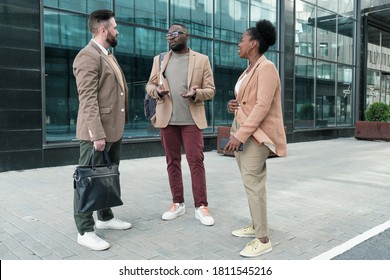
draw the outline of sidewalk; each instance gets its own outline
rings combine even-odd
[[[231,231],[251,223],[247,201],[235,160],[212,151],[204,153],[208,188],[209,208],[217,223],[211,227],[203,226],[194,217],[194,209],[187,162],[183,155],[183,173],[186,197],[186,214],[172,221],[161,221],[161,215],[169,206],[171,197],[167,178],[165,158],[159,157],[123,160],[120,165],[123,206],[112,208],[116,217],[129,221],[134,226],[128,231],[96,230],[99,235],[112,244],[110,250],[95,252],[80,246],[75,242],[77,234],[73,219],[73,203],[72,174],[75,166],[69,166],[0,173],[0,259],[89,260],[109,259],[114,260],[240,260],[239,252],[250,239],[232,237]],[[270,235],[273,245],[273,251],[256,259],[283,260],[309,260],[390,219],[390,142],[359,141],[351,138],[340,139],[288,144],[288,156],[284,158],[272,158],[267,161],[268,173],[267,183]]]

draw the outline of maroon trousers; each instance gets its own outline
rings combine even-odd
[[[203,135],[203,131],[195,125],[183,125],[185,126],[168,125],[167,127],[160,130],[162,144],[165,150],[169,182],[173,199],[173,203],[180,203],[184,202],[183,180],[182,178],[181,161],[182,144],[184,144],[185,152],[191,175],[192,189],[195,207],[207,206],[206,180],[204,164],[204,156],[203,152],[204,146]]]

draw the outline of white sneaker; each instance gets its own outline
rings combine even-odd
[[[171,207],[170,208],[167,212],[163,213],[162,218],[164,220],[171,220],[177,218],[177,217],[182,215],[185,214],[185,204],[183,203],[172,203]]]
[[[245,247],[240,253],[241,256],[246,257],[255,257],[272,251],[272,245],[270,239],[267,243],[263,243],[257,238],[255,238],[245,246]]]
[[[244,227],[237,230],[232,231],[232,235],[236,236],[237,237],[255,237],[255,231],[253,225],[249,225],[249,226]]]
[[[105,250],[109,248],[110,244],[95,234],[95,232],[85,232],[84,235],[78,234],[77,241],[77,243],[90,249],[98,251]]]
[[[202,224],[210,226],[214,225],[214,220],[213,218],[209,212],[208,208],[205,206],[201,206],[195,209],[195,218],[199,220]]]
[[[116,218],[112,218],[112,219],[107,221],[103,221],[97,220],[95,223],[96,228],[101,229],[116,229],[123,230],[128,229],[132,227],[131,223],[126,222]]]

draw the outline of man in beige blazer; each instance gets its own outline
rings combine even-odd
[[[185,213],[183,185],[181,166],[181,153],[183,143],[187,160],[190,168],[195,209],[195,216],[203,225],[214,225],[214,220],[208,210],[208,203],[207,198],[203,148],[204,150],[203,131],[207,126],[204,102],[213,98],[215,94],[215,89],[213,75],[208,57],[189,49],[187,45],[189,35],[185,26],[181,24],[172,24],[166,36],[171,50],[165,56],[160,66],[159,56],[155,57],[149,80],[146,86],[146,90],[151,97],[157,99],[156,113],[151,120],[153,125],[160,129],[161,139],[166,155],[168,176],[172,195],[172,203],[168,211],[162,215],[162,220],[172,220]]]
[[[110,54],[108,48],[116,46],[118,33],[114,13],[108,10],[97,10],[89,16],[88,24],[93,37],[89,44],[78,53],[73,64],[73,70],[76,81],[79,98],[79,108],[77,122],[76,136],[80,141],[80,152],[79,165],[89,165],[91,150],[103,151],[106,149],[112,162],[119,165],[122,138],[127,117],[128,90],[124,75],[114,56]],[[94,227],[101,229],[127,229],[131,227],[130,223],[122,221],[114,217],[111,209],[104,209],[97,211],[98,219],[95,224],[92,213],[78,213],[79,195],[75,189],[74,194],[74,217],[78,232],[77,243],[93,250],[104,250],[109,248],[110,244],[96,235],[94,231]],[[95,162],[100,163],[102,159],[99,152],[97,158],[95,155]]]

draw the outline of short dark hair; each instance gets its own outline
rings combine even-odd
[[[187,33],[187,28],[184,24],[180,23],[173,23],[169,26],[172,27],[174,25],[181,26]]]
[[[256,40],[259,41],[260,45],[259,49],[259,53],[263,54],[267,51],[269,47],[274,45],[276,41],[276,30],[274,26],[270,21],[266,20],[260,20],[256,22],[256,26],[255,27],[251,27],[247,30],[251,38]]]
[[[98,30],[100,23],[104,22],[105,24],[113,17],[115,17],[115,13],[110,10],[97,10],[93,12],[89,15],[88,22],[89,29],[92,34],[95,34]]]

